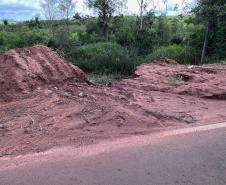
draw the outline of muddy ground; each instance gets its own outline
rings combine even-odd
[[[54,147],[69,146],[73,146],[78,147],[95,143],[107,139],[113,140],[122,137],[140,134],[147,134],[177,127],[189,127],[198,125],[211,124],[226,121],[226,65],[184,66],[168,59],[161,60],[148,64],[143,64],[137,68],[133,77],[112,83],[105,87],[99,87],[94,85],[88,81],[84,73],[78,68],[64,61],[52,51],[48,48],[44,46],[36,46],[32,48],[16,49],[8,52],[0,57],[0,157],[22,155],[33,152],[42,152]]]

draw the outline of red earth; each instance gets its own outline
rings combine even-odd
[[[30,48],[14,49],[0,56],[0,157],[24,155],[28,153],[37,152],[42,152],[54,147],[71,146],[78,147],[95,143],[105,139],[112,140],[122,137],[145,134],[178,127],[190,127],[198,125],[211,124],[226,121],[226,65],[185,66],[181,65],[170,59],[159,60],[152,63],[139,65],[132,78],[114,82],[105,87],[96,86],[89,82],[83,72],[77,67],[67,62],[62,59],[50,49],[44,46],[35,46]]]

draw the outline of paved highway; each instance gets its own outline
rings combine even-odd
[[[0,158],[0,185],[178,185],[226,185],[226,123],[222,123],[214,125],[180,129],[142,136],[137,136],[111,141],[103,142],[99,144],[78,149],[72,147],[56,149],[43,153],[24,156],[11,159],[9,158]]]

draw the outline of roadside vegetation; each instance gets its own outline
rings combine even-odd
[[[157,14],[155,9],[146,12],[148,3],[145,1],[140,1],[140,11],[137,15],[129,16],[125,15],[116,11],[120,7],[125,7],[126,2],[122,0],[113,1],[95,0],[86,0],[85,5],[96,12],[97,17],[85,16],[73,11],[76,4],[68,0],[62,0],[56,9],[54,4],[47,6],[49,1],[43,1],[42,8],[47,13],[46,20],[42,20],[37,16],[30,20],[22,22],[10,22],[6,19],[2,20],[0,27],[0,55],[9,50],[15,48],[29,47],[38,44],[45,45],[52,48],[67,60],[78,66],[86,72],[91,74],[92,79],[94,74],[101,76],[100,80],[104,84],[108,82],[113,76],[128,75],[132,74],[136,65],[162,58],[169,58],[174,60],[181,64],[193,64],[197,65],[205,63],[209,63],[224,62],[226,57],[226,6],[224,0],[198,0],[196,5],[191,6],[187,3],[178,16],[169,16],[165,13]],[[179,12],[178,7],[174,6],[174,11]],[[109,80],[105,78],[109,75]],[[56,15],[62,15],[57,18]]]

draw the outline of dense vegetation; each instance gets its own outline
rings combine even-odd
[[[205,63],[209,63],[225,61],[226,55],[226,6],[224,0],[200,0],[195,8],[192,10],[193,14],[176,16],[156,15],[151,11],[143,15],[142,20],[142,29],[139,20],[136,16],[128,16],[122,15],[114,16],[110,14],[107,18],[108,24],[100,22],[100,16],[105,16],[101,14],[97,17],[82,16],[75,14],[72,19],[50,20],[41,20],[37,17],[31,20],[22,22],[10,23],[5,19],[0,26],[0,54],[17,47],[27,47],[39,44],[45,45],[52,48],[58,52],[62,57],[83,69],[84,71],[99,74],[120,74],[129,75],[133,73],[134,66],[146,62],[150,62],[156,59],[163,58],[170,58],[182,64],[200,64],[204,41],[207,40],[205,56]],[[90,7],[95,6],[95,4],[89,4]],[[205,33],[208,29],[208,34]]]

